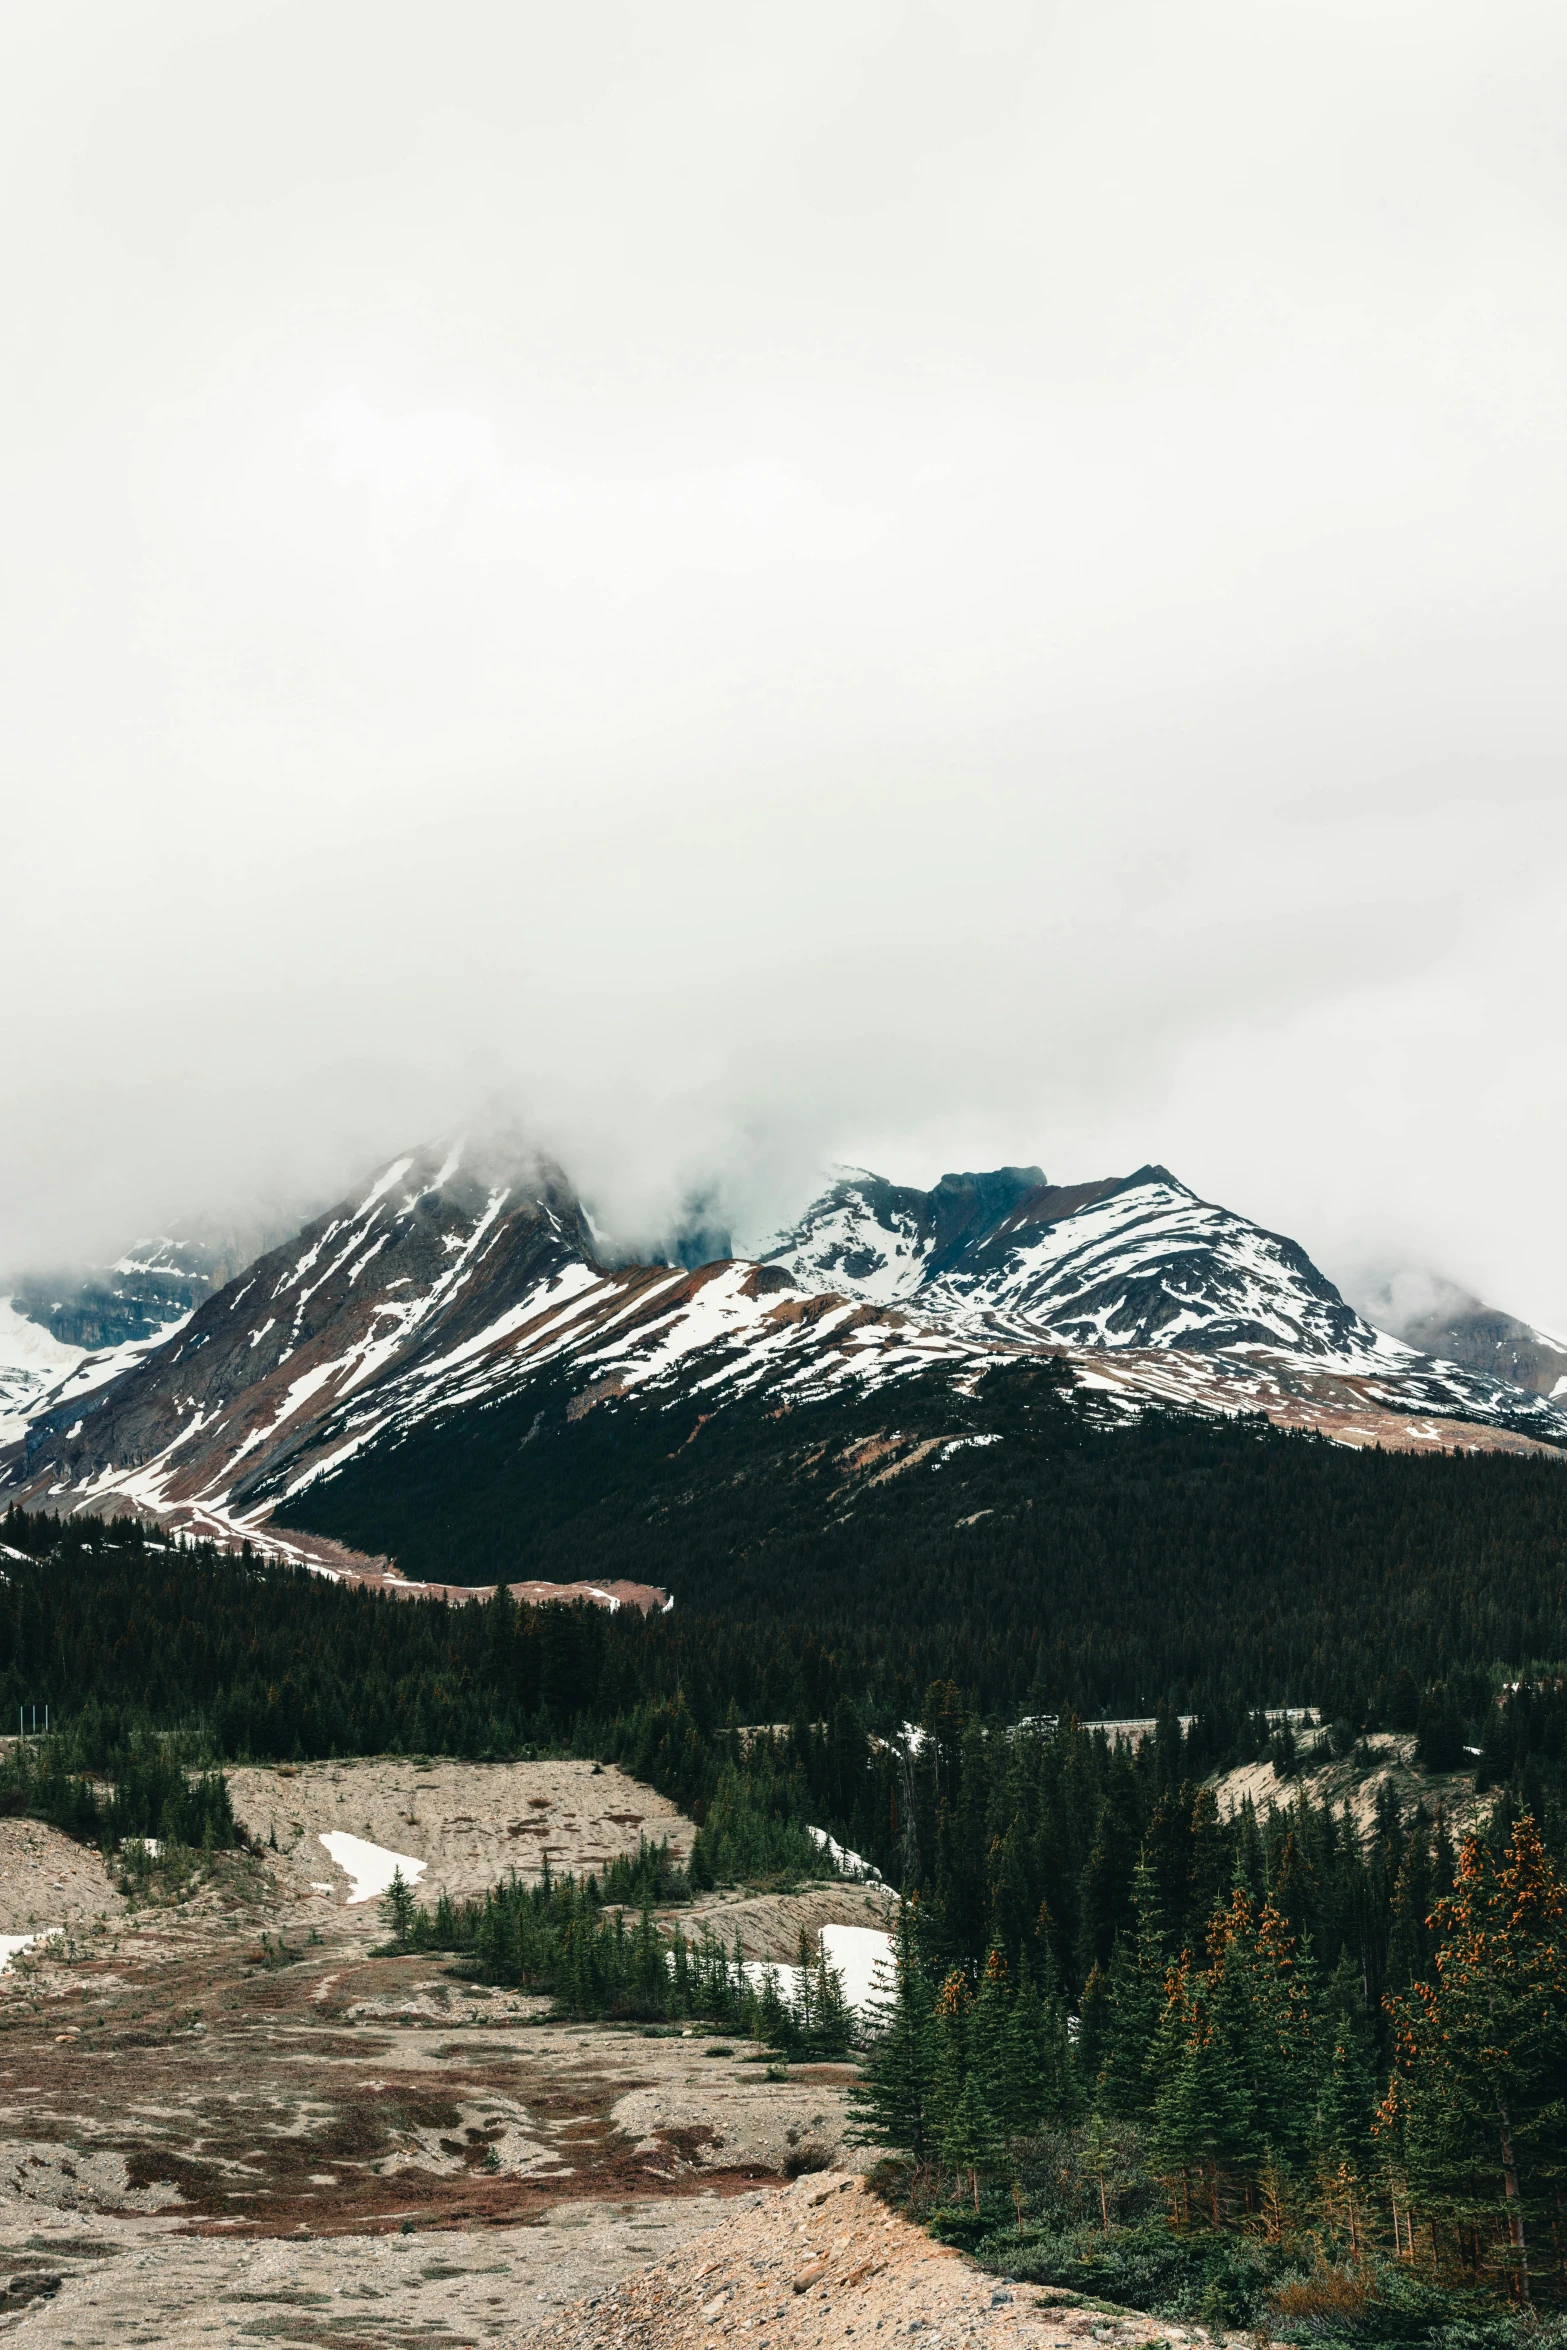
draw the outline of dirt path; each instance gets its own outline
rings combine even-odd
[[[1314,1804],[1340,1809],[1347,1804],[1362,1834],[1374,1826],[1378,1800],[1384,1786],[1391,1784],[1406,1818],[1418,1802],[1432,1818],[1440,1807],[1455,1845],[1470,1828],[1484,1826],[1492,1800],[1475,1794],[1472,1773],[1429,1773],[1415,1762],[1416,1737],[1399,1733],[1373,1733],[1358,1743],[1370,1760],[1357,1762],[1352,1755],[1298,1770],[1292,1779],[1281,1779],[1268,1759],[1236,1767],[1212,1780],[1222,1818],[1232,1818],[1248,1800],[1262,1816],[1271,1805],[1286,1812],[1304,1790]],[[1308,1732],[1300,1744],[1309,1745],[1314,1734]]]

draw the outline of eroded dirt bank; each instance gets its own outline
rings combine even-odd
[[[981,2271],[884,2207],[857,2174],[804,2177],[786,2192],[755,2197],[730,2208],[714,2228],[607,2290],[600,2289],[506,2337],[506,2350],[690,2350],[736,2333],[754,2350],[805,2350],[805,2346],[912,2334],[924,2350],[959,2344],[996,2344],[996,2350],[1063,2350],[1069,2343],[1124,2350],[1147,2344],[1155,2322],[1140,2316],[1113,2317],[1074,2304],[1074,2297],[1012,2283]],[[1160,2341],[1173,2346],[1208,2342],[1202,2330],[1156,2321]]]
[[[235,1815],[266,1853],[280,1896],[307,1902],[324,1891],[330,1904],[339,1906],[348,1880],[321,1845],[321,1834],[342,1831],[426,1864],[417,1882],[420,1899],[479,1894],[514,1869],[536,1877],[546,1861],[554,1874],[598,1872],[619,1853],[635,1853],[640,1836],[656,1843],[666,1838],[676,1858],[687,1859],[695,1830],[673,1803],[615,1769],[574,1760],[481,1764],[399,1757],[232,1769],[228,1775]]]

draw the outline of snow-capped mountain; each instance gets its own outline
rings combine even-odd
[[[211,1298],[130,1374],[77,1409],[75,1397],[35,1418],[0,1473],[0,1486],[35,1506],[148,1509],[212,1531],[255,1531],[272,1506],[373,1444],[503,1396],[551,1367],[567,1366],[582,1411],[610,1395],[700,1390],[737,1396],[765,1379],[802,1394],[842,1378],[882,1378],[973,1358],[962,1342],[842,1299],[804,1295],[776,1268],[722,1260],[693,1271],[665,1264],[607,1268],[596,1260],[580,1206],[560,1170],[546,1165],[495,1176],[425,1152],[394,1161],[361,1196],[316,1221]]]
[[[906,1302],[916,1312],[963,1325],[1081,1347],[1177,1347],[1209,1353],[1261,1345],[1361,1368],[1388,1368],[1396,1357],[1386,1337],[1353,1311],[1297,1244],[1199,1197],[1161,1166],[1146,1166],[1129,1176],[1070,1186],[1050,1185],[1038,1168],[1004,1169],[992,1175],[948,1175],[929,1194],[905,1190],[861,1171],[845,1172],[791,1232],[763,1249],[764,1260],[782,1262],[802,1285]]]
[[[792,1228],[763,1246],[762,1261],[781,1264],[801,1287],[899,1303],[913,1317],[964,1336],[1084,1351],[1085,1372],[1104,1351],[1140,1358],[1139,1379],[1172,1400],[1172,1383],[1192,1402],[1221,1386],[1237,1397],[1256,1381],[1256,1407],[1278,1416],[1278,1395],[1323,1396],[1327,1385],[1347,1379],[1378,1408],[1468,1417],[1558,1438],[1567,1427],[1567,1383],[1559,1395],[1541,1377],[1519,1380],[1503,1349],[1480,1344],[1470,1323],[1467,1344],[1450,1352],[1433,1343],[1447,1328],[1396,1335],[1355,1311],[1297,1243],[1199,1197],[1163,1167],[1150,1164],[1125,1177],[1056,1186],[1035,1167],[946,1175],[929,1193],[901,1187],[865,1170],[844,1170]],[[1155,1351],[1177,1357],[1163,1373],[1143,1359]],[[1539,1350],[1525,1357],[1538,1373],[1551,1365]]]
[[[84,1410],[76,1432],[66,1426],[76,1399],[72,1390],[30,1429],[22,1458],[30,1465],[42,1445],[69,1444],[95,1468],[137,1466],[163,1455],[174,1436],[188,1450],[202,1431],[243,1414],[242,1455],[258,1450],[265,1428],[289,1429],[313,1397],[365,1382],[407,1350],[424,1328],[460,1314],[472,1290],[473,1259],[515,1254],[517,1213],[501,1222],[499,1196],[424,1154],[396,1160],[362,1198],[308,1224],[289,1244],[262,1257],[178,1322],[140,1367],[140,1376]],[[530,1227],[544,1217],[544,1251],[562,1247],[547,1202],[557,1196],[570,1221],[570,1247],[586,1245],[574,1203],[546,1176],[539,1197],[524,1202]]]
[[[89,1363],[66,1371],[0,1458],[0,1494],[64,1511],[138,1509],[171,1523],[328,1556],[293,1534],[281,1546],[266,1532],[275,1509],[308,1526],[311,1498],[343,1478],[395,1488],[414,1456],[479,1457],[486,1417],[524,1409],[514,1455],[543,1420],[571,1429],[599,1410],[678,1409],[697,1429],[743,1400],[775,1419],[803,1404],[886,1393],[895,1424],[899,1383],[925,1375],[969,1395],[999,1367],[1053,1364],[1083,1412],[1110,1420],[1160,1407],[1215,1414],[1258,1413],[1350,1443],[1413,1447],[1567,1445],[1567,1407],[1499,1379],[1433,1360],[1362,1320],[1294,1243],[1200,1199],[1161,1167],[1081,1186],[1051,1186],[1034,1167],[949,1176],[928,1193],[847,1172],[761,1260],[607,1265],[565,1174],[549,1163],[492,1167],[422,1151],[397,1159],[363,1190],[228,1281],[126,1369],[88,1386]]]

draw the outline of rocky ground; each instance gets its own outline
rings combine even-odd
[[[581,2296],[607,2292],[630,2272],[709,2230],[723,2204],[717,2192],[699,2190],[682,2198],[564,2202],[517,2226],[229,2239],[191,2233],[180,2219],[128,2219],[122,2214],[44,2212],[17,2198],[0,2197],[0,2338],[36,2350],[88,2350],[126,2343],[169,2345],[184,2350],[247,2350],[263,2342],[294,2350],[389,2350],[414,2342],[443,2350],[477,2350]]]
[[[1099,2344],[1106,2350],[1139,2350],[1156,2336],[1162,2344],[1207,2343],[1204,2332],[1082,2303],[1073,2295],[1017,2284],[984,2272],[886,2208],[857,2174],[806,2176],[785,2192],[747,2198],[729,2208],[714,2228],[606,2290],[596,2291],[504,2338],[509,2350],[691,2350],[734,2334],[751,2350],[806,2350],[807,2345],[915,2336],[921,2350],[964,2344],[995,2345],[995,2350],[1064,2350],[1065,2344]]]
[[[688,1856],[695,1829],[671,1802],[612,1768],[571,1760],[475,1765],[451,1761],[395,1758],[233,1769],[228,1774],[235,1815],[263,1847],[280,1893],[287,1900],[341,1905],[346,1880],[320,1844],[321,1834],[340,1830],[426,1863],[417,1881],[420,1898],[479,1894],[513,1869],[535,1877],[546,1861],[556,1875],[600,1870],[619,1853],[636,1851],[640,1836],[656,1843],[667,1838],[677,1860]]]
[[[642,1786],[585,1762],[478,1766],[387,1761],[232,1773],[235,1807],[261,1850],[211,1858],[149,1900],[129,1898],[98,1857],[34,1822],[0,1821],[0,1932],[63,1927],[0,1974],[0,2335],[75,2350],[125,2342],[371,2346],[488,2343],[620,2281],[799,2171],[845,2160],[847,2066],[770,2066],[761,2051],[694,2034],[551,2024],[544,2001],[464,1983],[443,1957],[373,1955],[386,1928],[318,1840],[334,1828],[425,1862],[420,1893],[476,1891],[510,1866],[592,1867],[649,1833],[688,1850],[692,1826]],[[876,1922],[885,1896],[844,1885],[712,1901],[715,1923],[753,1957],[792,1959],[801,1925]]]
[[[44,1926],[84,1927],[118,1912],[122,1906],[98,1850],[78,1844],[53,1829],[25,1818],[0,1818],[0,1936],[24,1936]]]
[[[1412,1734],[1374,1733],[1362,1741],[1362,1760],[1353,1754],[1310,1767],[1303,1765],[1291,1779],[1281,1779],[1270,1762],[1264,1760],[1238,1767],[1214,1781],[1221,1816],[1230,1817],[1249,1799],[1261,1817],[1271,1804],[1287,1811],[1303,1790],[1317,1806],[1326,1803],[1336,1810],[1347,1804],[1362,1833],[1374,1824],[1380,1790],[1391,1782],[1405,1816],[1420,1802],[1433,1819],[1441,1808],[1455,1845],[1469,1829],[1483,1826],[1494,1799],[1475,1795],[1471,1773],[1429,1773],[1414,1762],[1416,1741]],[[1304,1749],[1317,1734],[1308,1731],[1300,1740]]]

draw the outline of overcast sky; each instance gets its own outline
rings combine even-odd
[[[563,1151],[623,1223],[723,1168],[742,1225],[792,1205],[818,1161],[846,1155],[905,1178],[1022,1159],[1074,1180],[1161,1159],[1201,1191],[1300,1237],[1330,1272],[1430,1263],[1533,1319],[1567,1326],[1561,967],[1567,935],[1567,11],[1495,0],[799,0],[787,9],[735,0],[54,1],[6,12],[0,75],[5,362],[0,374],[5,1042],[0,1263],[87,1255],[190,1208],[330,1194],[360,1165],[467,1122],[510,1117]]]

